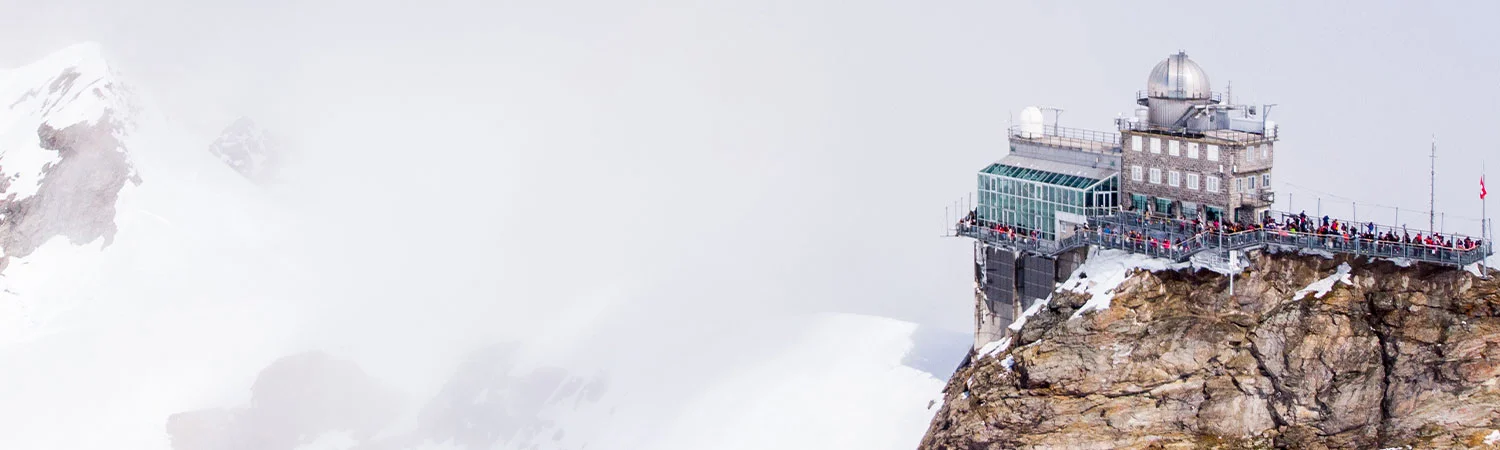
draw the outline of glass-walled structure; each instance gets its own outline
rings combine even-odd
[[[1042,239],[1054,240],[1071,235],[1074,226],[1086,225],[1088,217],[1112,214],[1118,211],[1119,201],[1118,172],[1106,169],[1091,168],[1012,155],[999,162],[988,166],[978,174],[978,205],[975,214],[983,225],[991,227],[998,225],[1007,227],[1029,236],[1034,232]]]

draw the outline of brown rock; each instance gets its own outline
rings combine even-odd
[[[1085,298],[1061,292],[1017,334],[1013,348],[999,355],[979,358],[955,374],[946,391],[947,398],[920,446],[924,449],[1078,448],[1294,448],[1476,447],[1500,424],[1500,279],[1483,280],[1461,270],[1424,265],[1402,268],[1388,262],[1251,253],[1252,267],[1236,279],[1236,295],[1228,296],[1224,277],[1206,272],[1137,272],[1120,287],[1110,308],[1069,319]],[[1323,298],[1291,299],[1296,291],[1334,272],[1340,263],[1350,264],[1352,285],[1340,283]],[[1016,359],[1012,371],[998,364],[1006,355]]]

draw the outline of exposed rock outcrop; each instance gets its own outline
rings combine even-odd
[[[103,237],[105,246],[112,242],[116,229],[114,221],[118,194],[128,181],[139,185],[141,181],[127,158],[124,148],[117,138],[121,125],[108,116],[94,123],[81,122],[60,130],[43,122],[37,131],[42,148],[59,153],[58,162],[43,167],[40,184],[34,195],[18,199],[12,194],[0,200],[0,246],[7,257],[25,257],[53,236],[65,236],[72,244],[81,245]],[[0,185],[0,192],[5,192],[8,185]]]
[[[14,258],[25,258],[53,237],[64,237],[76,246],[102,240],[109,246],[115,234],[115,203],[126,182],[140,183],[122,139],[132,131],[137,110],[132,92],[115,79],[95,44],[86,43],[69,47],[31,64],[7,71],[0,85],[0,167],[0,247],[4,252],[0,270]]]
[[[248,118],[240,118],[226,127],[219,137],[210,145],[209,151],[225,163],[250,180],[260,183],[272,181],[276,175],[281,156],[280,141],[270,136],[268,132]]]
[[[921,445],[923,449],[1075,448],[1380,448],[1392,447],[1443,448],[1486,447],[1500,424],[1500,279],[1484,280],[1466,271],[1420,265],[1402,269],[1391,262],[1252,253],[1250,268],[1236,279],[1235,295],[1228,295],[1228,278],[1206,271],[1138,271],[1116,290],[1111,307],[1069,319],[1087,296],[1061,291],[1017,333],[1013,347],[995,355],[979,355],[954,375],[946,389],[946,399]],[[1335,276],[1332,290],[1322,296],[1297,293],[1325,277]],[[1339,264],[1349,264],[1347,283],[1336,280]]]

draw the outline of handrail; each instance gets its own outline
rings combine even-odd
[[[1208,97],[1204,98],[1186,97],[1180,98],[1183,100],[1211,100],[1215,103],[1223,103],[1223,94],[1220,92],[1210,92]],[[1138,90],[1136,93],[1136,99],[1139,100],[1153,98],[1171,98],[1169,97],[1152,97],[1150,90]],[[1182,89],[1164,91],[1168,94],[1173,94],[1184,95],[1187,91]]]
[[[1257,138],[1237,139],[1232,139],[1207,134],[1213,131],[1234,131],[1232,130],[1219,130],[1191,131],[1184,127],[1161,126],[1152,124],[1148,122],[1133,122],[1124,117],[1115,120],[1120,131],[1133,131],[1158,132],[1176,136],[1184,136],[1202,139],[1215,139],[1231,143],[1233,145],[1248,145],[1274,141],[1275,137],[1259,133],[1244,131],[1239,131],[1248,137],[1252,136]]]
[[[1090,228],[1078,230],[1070,236],[1056,241],[1031,237],[1023,233],[1003,232],[975,221],[960,223],[956,234],[1019,250],[1054,255],[1088,245],[1118,249],[1181,261],[1203,251],[1219,251],[1240,250],[1269,245],[1364,256],[1407,259],[1426,262],[1463,266],[1480,261],[1493,254],[1493,241],[1466,248],[1389,241],[1353,236],[1300,232],[1278,227],[1261,227],[1235,232],[1188,229],[1182,221],[1163,219],[1123,212],[1109,216],[1090,217]]]
[[[1009,135],[1016,138],[1031,140],[1048,137],[1059,137],[1111,144],[1117,146],[1121,143],[1120,134],[1112,132],[1075,128],[1052,126],[1043,128],[1043,132],[1039,135],[1029,135],[1023,132],[1020,125],[1008,127]]]

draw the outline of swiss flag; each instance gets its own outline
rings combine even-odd
[[[1483,176],[1482,175],[1480,183],[1481,189],[1480,198],[1481,200],[1485,199],[1486,195],[1487,195],[1487,191],[1485,187],[1485,181]]]

